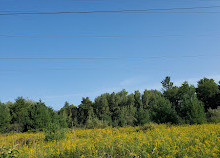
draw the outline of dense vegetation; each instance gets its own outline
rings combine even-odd
[[[23,133],[5,134],[0,137],[0,143],[3,147],[0,146],[0,157],[14,157],[18,156],[21,158],[33,157],[48,158],[99,158],[190,158],[220,158],[220,124],[185,125],[153,124],[151,123],[146,125],[137,127],[117,127],[115,128],[109,127],[102,129],[81,129],[83,128],[69,130],[66,134],[66,138],[56,141],[45,141],[43,132],[31,133]]]
[[[66,101],[65,106],[58,111],[55,111],[51,108],[46,106],[42,101],[36,102],[19,97],[14,102],[0,103],[0,133],[15,131],[19,132],[34,131],[41,131],[47,129],[47,128],[54,129],[77,127],[86,127],[88,128],[112,126],[124,126],[129,125],[131,126],[142,125],[149,122],[181,124],[185,123],[194,124],[199,124],[207,122],[220,122],[220,86],[212,79],[202,78],[198,83],[197,88],[185,82],[180,86],[174,86],[174,83],[170,81],[170,77],[166,77],[161,83],[163,88],[162,91],[154,90],[145,90],[142,95],[138,90],[131,94],[123,90],[117,93],[114,92],[110,94],[108,93],[103,94],[95,98],[94,102],[87,97],[82,99],[81,104],[78,106],[71,105]]]

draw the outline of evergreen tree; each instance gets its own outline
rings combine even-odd
[[[48,110],[48,106],[47,108],[45,104],[41,102],[36,102],[38,103],[35,103],[28,107],[28,115],[30,117],[26,120],[26,124],[24,124],[28,127],[25,127],[29,130],[42,130],[46,128],[52,121],[52,119],[49,111]]]
[[[170,89],[173,87],[173,82],[171,82],[171,80],[169,76],[168,76],[160,83],[162,83],[163,91]]]
[[[0,133],[2,133],[6,132],[10,124],[10,115],[8,107],[4,104],[0,102]]]
[[[10,107],[11,120],[11,124],[12,124],[10,128],[13,130],[15,130],[19,132],[26,131],[28,130],[26,124],[27,124],[27,120],[29,120],[28,111],[28,107],[34,103],[32,101],[28,101],[21,97],[18,97],[13,105],[11,106]]]
[[[198,99],[195,93],[195,88],[192,86],[188,86],[190,85],[186,82],[184,82],[180,88],[178,93],[179,97],[180,98],[179,103],[176,109],[178,114],[182,119],[184,121],[187,123],[202,123],[206,122],[206,120],[204,108],[204,104],[200,101]]]

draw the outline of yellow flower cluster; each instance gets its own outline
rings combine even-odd
[[[130,127],[119,128],[91,129],[76,129],[68,131],[65,139],[59,141],[45,142],[43,133],[29,133],[9,134],[0,136],[0,147],[5,146],[15,148],[19,151],[21,157],[82,157],[127,157],[145,157],[154,158],[163,157],[161,158],[188,157],[220,157],[220,124],[187,125],[175,126],[170,126],[163,124],[159,125],[151,123],[150,128]]]

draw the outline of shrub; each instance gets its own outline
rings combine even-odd
[[[150,119],[148,110],[146,110],[142,108],[141,108],[136,112],[136,116],[137,122],[136,120],[136,125],[143,125],[151,121],[150,120]]]
[[[100,120],[97,118],[92,118],[94,119],[89,120],[91,119],[87,120],[86,124],[86,128],[92,129],[93,128],[106,128],[108,126],[108,122],[106,121]]]
[[[18,132],[18,133],[23,131],[24,124],[23,126],[23,124],[15,123],[14,124],[10,124],[7,130],[7,132]]]
[[[208,109],[207,115],[207,119],[209,123],[210,122],[219,123],[220,121],[220,106],[216,109],[210,109],[212,108]]]
[[[65,129],[61,129],[59,125],[54,123],[52,123],[46,128],[45,133],[45,141],[55,141],[53,140],[57,141],[65,138],[66,129],[65,131]]]

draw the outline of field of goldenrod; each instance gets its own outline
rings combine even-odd
[[[59,141],[45,142],[43,133],[24,133],[1,135],[0,138],[0,147],[4,146],[10,148],[16,148],[19,152],[19,157],[127,157],[199,157],[207,158],[212,157],[220,157],[220,124],[187,125],[177,126],[173,126],[152,124],[144,127],[106,128],[104,129],[75,129],[68,132],[65,139]]]

